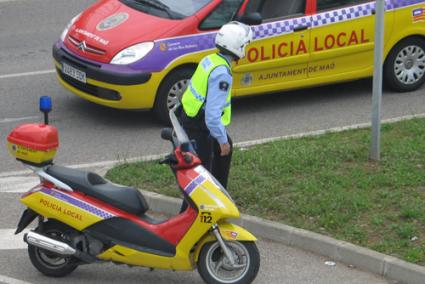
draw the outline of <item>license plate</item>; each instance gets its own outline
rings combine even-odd
[[[65,63],[62,63],[62,72],[67,75],[83,83],[87,83],[86,78],[86,73],[75,68]]]

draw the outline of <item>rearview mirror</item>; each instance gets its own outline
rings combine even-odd
[[[250,13],[237,17],[236,20],[248,25],[260,25],[262,22],[262,18],[261,14],[257,12],[252,12],[254,13]]]

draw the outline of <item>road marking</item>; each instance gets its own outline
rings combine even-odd
[[[13,171],[0,173],[0,193],[21,193],[26,192],[38,183],[38,178],[34,176],[32,171],[26,170],[21,171]],[[332,133],[364,128],[371,127],[370,123],[361,123],[363,124],[358,124],[315,131],[276,137],[239,142],[234,144],[235,147],[242,148],[283,140],[307,137],[316,136],[328,133]],[[163,154],[143,156],[126,159],[81,164],[67,166],[76,169],[88,169],[103,175],[111,168],[122,163],[128,163],[142,161],[149,161],[158,160],[169,153],[163,153]],[[422,114],[410,115],[383,120],[382,123],[393,123],[416,118],[425,118],[425,113]]]
[[[19,122],[19,121],[32,120],[36,118],[40,118],[37,116],[29,116],[29,117],[13,118],[8,118],[0,119],[0,124],[2,123]]]
[[[22,171],[16,171],[6,172],[0,173],[0,193],[23,193],[27,191],[35,186],[39,183],[39,178],[35,176],[33,172],[29,170],[24,170]],[[127,162],[148,161],[158,160],[166,155],[166,153],[158,155],[152,155],[119,160],[92,163],[73,165],[67,166],[75,169],[88,169],[92,171],[95,171],[99,174],[104,175],[108,170],[114,166]]]
[[[12,284],[31,284],[33,283],[23,281],[13,278],[8,277],[3,275],[0,275],[0,281],[1,283]]]
[[[23,235],[29,231],[28,229],[25,230],[21,233],[17,235],[14,234],[16,230],[17,229],[0,229],[0,250],[12,250],[25,249],[27,248],[27,244],[23,241]]]
[[[1,178],[0,181],[0,193],[22,193],[26,192],[37,185],[41,181],[35,176],[20,176],[16,177],[9,177]]]
[[[57,72],[53,69],[49,70],[43,70],[30,72],[18,73],[10,74],[0,75],[0,79],[4,79],[20,77],[29,76],[42,75],[47,74],[51,74]]]
[[[0,0],[0,3],[9,2],[13,2],[20,1],[22,0]]]

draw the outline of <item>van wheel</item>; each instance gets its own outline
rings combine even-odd
[[[168,125],[170,124],[169,115],[169,110],[173,108],[180,100],[189,83],[190,79],[194,73],[194,69],[190,68],[185,68],[176,70],[167,76],[161,84],[158,91],[154,107],[154,112],[157,118],[162,122]]]
[[[30,245],[28,245],[28,251],[30,260],[34,267],[43,274],[50,277],[63,277],[69,274],[75,270],[78,266],[78,260],[73,257],[64,257],[49,251]],[[43,224],[43,230],[39,227],[35,230],[36,232],[57,240],[64,241],[61,236],[65,233],[73,229],[59,222],[50,220]]]
[[[412,37],[402,41],[395,46],[390,53],[384,65],[384,71],[385,81],[388,86],[395,91],[404,92],[412,91],[418,89],[425,81],[425,41],[417,37]]]

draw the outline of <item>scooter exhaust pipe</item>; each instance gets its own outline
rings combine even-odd
[[[24,241],[30,245],[58,254],[62,256],[73,256],[77,254],[77,251],[71,247],[67,244],[42,235],[34,232],[30,232],[24,235]]]

